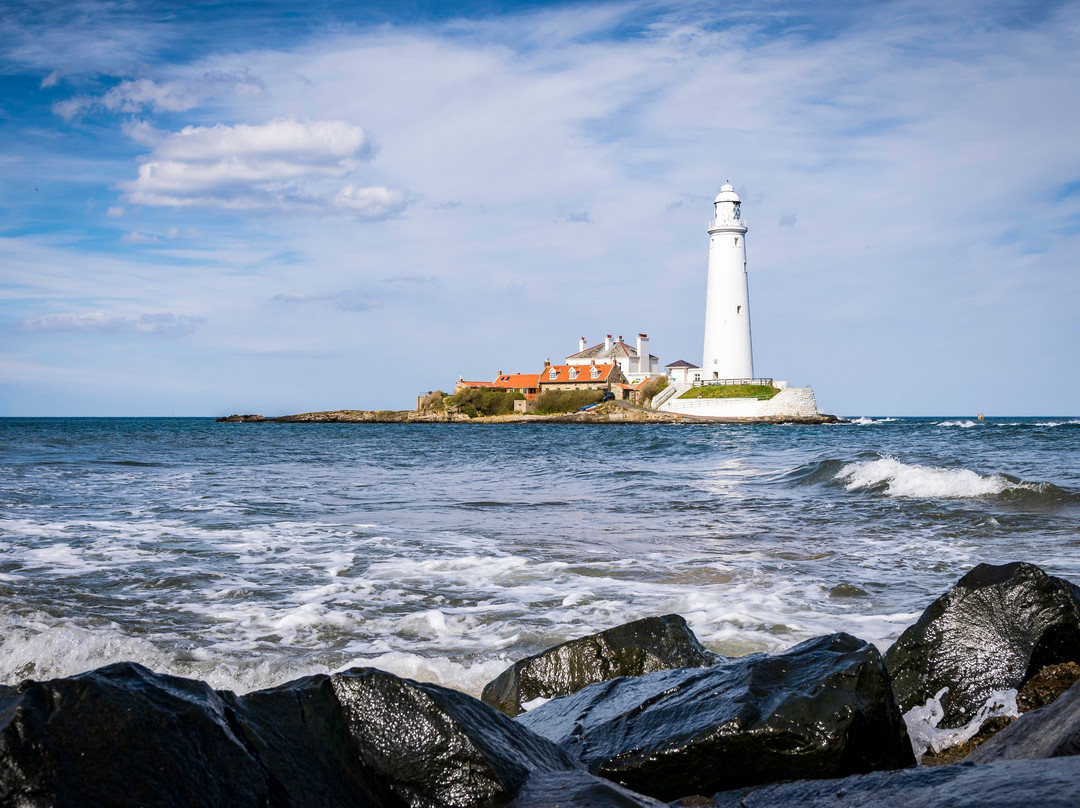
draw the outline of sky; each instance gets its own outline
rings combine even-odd
[[[409,2],[140,2],[136,0],[0,1],[0,415],[197,416],[412,407],[418,393],[507,372],[533,372],[605,337],[646,333],[660,362],[701,361],[711,200],[728,180],[743,199],[756,374],[814,387],[821,410],[842,415],[1080,415],[1080,2],[889,0],[882,2]]]

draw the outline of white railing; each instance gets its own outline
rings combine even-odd
[[[657,409],[665,402],[674,396],[677,392],[677,388],[675,384],[669,382],[669,386],[652,398],[652,409]]]

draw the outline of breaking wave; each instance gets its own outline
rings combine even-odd
[[[878,459],[848,463],[836,473],[835,479],[844,482],[847,490],[870,490],[896,497],[925,498],[974,498],[1000,495],[1010,491],[1026,491],[1041,492],[1046,488],[1045,484],[1035,484],[1015,480],[1000,474],[982,475],[968,469],[960,468],[946,469],[906,463],[887,456]]]

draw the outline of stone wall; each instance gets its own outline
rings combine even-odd
[[[678,397],[684,390],[680,391],[661,405],[660,410],[688,415],[729,418],[784,417],[811,417],[819,414],[813,389],[809,387],[787,387],[768,401],[747,398],[735,399],[682,399]]]

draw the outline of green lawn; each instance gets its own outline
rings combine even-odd
[[[755,398],[761,400],[768,400],[780,392],[778,388],[767,385],[747,385],[721,385],[697,387],[693,388],[678,397],[682,399],[705,398]]]

